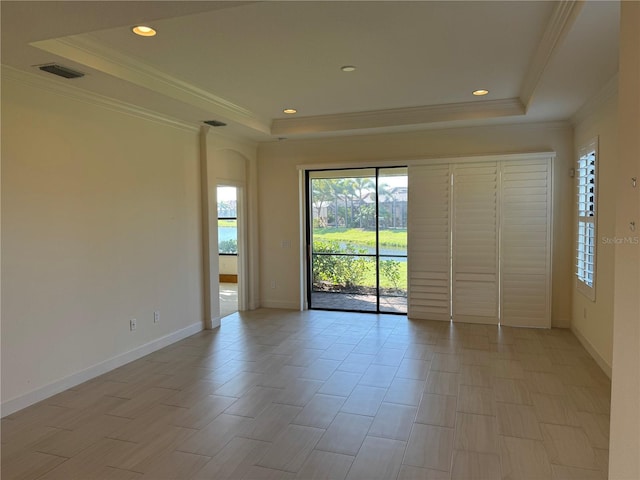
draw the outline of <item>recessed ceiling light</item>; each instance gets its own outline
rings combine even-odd
[[[342,66],[341,69],[344,72],[352,72],[356,70],[356,67],[351,65],[346,65],[348,66]]]
[[[288,114],[296,114],[297,112],[297,110],[293,108],[285,108],[283,111],[283,113]]]
[[[488,94],[489,92],[488,90],[484,89],[479,89],[474,91],[471,93],[475,96],[483,96]]]
[[[137,25],[139,26],[134,26],[132,29],[133,33],[140,36],[151,37],[156,35],[157,34],[156,30],[151,27],[142,25]]]

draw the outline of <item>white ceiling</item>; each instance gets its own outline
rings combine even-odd
[[[194,125],[210,118],[228,122],[227,131],[258,140],[287,137],[346,134],[489,123],[567,120],[617,73],[619,2],[525,2],[331,1],[240,2],[142,1],[44,2],[2,1],[2,65],[129,103]],[[65,80],[40,71],[33,65],[55,62],[87,73],[82,79]],[[130,33],[131,25],[149,23],[159,31],[155,38],[141,38]],[[491,90],[487,97],[473,97],[470,92],[480,87]],[[298,108],[296,116],[282,114],[283,107]],[[356,72],[341,72],[342,65],[357,65]]]

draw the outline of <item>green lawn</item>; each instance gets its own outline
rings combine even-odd
[[[335,241],[343,243],[350,243],[375,247],[375,231],[356,228],[344,228],[328,227],[326,228],[314,228],[313,233],[314,240],[319,241]],[[395,229],[393,230],[380,230],[379,235],[380,246],[388,247],[398,247],[407,248],[407,233],[406,229]]]

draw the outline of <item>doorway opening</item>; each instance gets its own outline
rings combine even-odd
[[[407,310],[407,206],[408,180],[406,167],[354,169],[307,171],[306,185],[307,193],[307,272],[307,297],[309,308],[314,309],[406,314]]]
[[[217,185],[217,217],[218,239],[219,273],[219,287],[220,317],[224,317],[239,311],[238,294],[238,194],[238,189],[232,186]]]

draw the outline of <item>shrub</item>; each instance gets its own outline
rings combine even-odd
[[[385,278],[392,284],[395,289],[399,289],[400,281],[400,262],[395,260],[380,260],[380,272],[381,276]]]

